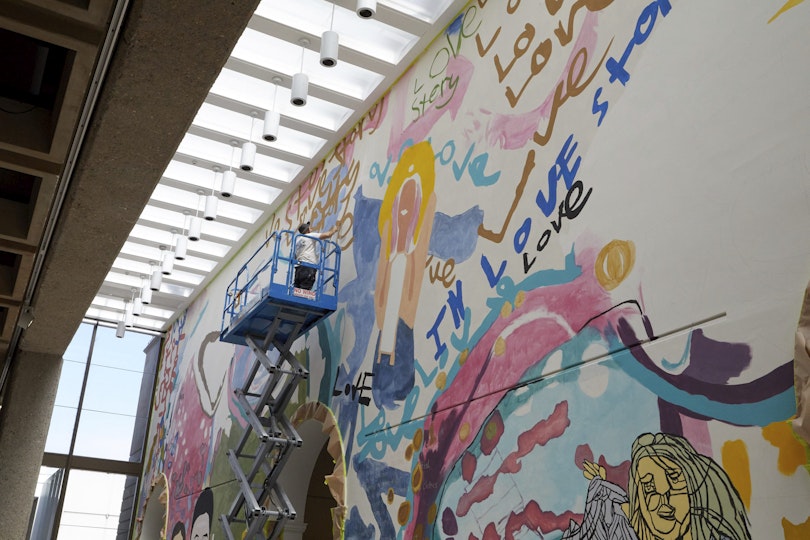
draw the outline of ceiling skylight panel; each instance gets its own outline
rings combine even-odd
[[[193,215],[196,211],[202,208],[204,204],[199,201],[201,197],[199,194],[180,189],[170,187],[163,184],[158,184],[150,197],[150,201],[156,201],[170,204],[181,209],[175,212],[156,207],[151,204],[147,205],[142,211],[141,218],[148,220],[166,224],[171,227],[178,226],[182,228],[185,217],[182,213],[182,210],[187,210]]]
[[[129,238],[139,239],[147,242],[165,245],[171,244],[172,236],[171,232],[157,229],[143,225],[135,224]],[[217,243],[203,238],[195,242],[189,242],[188,250],[218,258],[222,258],[231,250],[230,246]],[[207,222],[203,224],[204,228]]]
[[[123,255],[150,261],[156,261],[161,260],[161,251],[156,247],[147,246],[133,242],[127,241],[122,248],[120,253]],[[188,255],[196,246],[197,242],[189,242],[187,254],[184,260],[175,260],[175,267],[182,266],[198,271],[202,274],[206,274],[213,270],[216,266],[216,262],[211,260]]]
[[[227,167],[227,164],[230,163],[233,150],[231,146],[198,136],[186,134],[178,147],[177,152],[209,161],[222,164]],[[207,186],[209,189],[213,184],[214,170],[209,170],[207,174],[203,175],[208,179]]]
[[[197,202],[200,196],[181,189],[175,188],[158,183],[150,199],[174,206],[180,206],[194,213],[199,207]],[[217,217],[252,224],[261,216],[262,210],[236,204],[226,199],[220,199],[217,204]],[[150,204],[144,208],[141,218],[171,225],[179,222],[182,229],[185,216],[179,212],[156,207]],[[210,195],[210,188],[205,193]]]
[[[156,247],[144,245],[129,241],[126,241],[121,250],[121,254],[148,260],[153,261],[159,260],[160,256],[160,250]]]
[[[310,83],[359,100],[365,99],[383,79],[382,75],[358,66],[354,66],[346,62],[339,62],[334,68],[327,68],[320,65],[319,53],[296,44],[261,33],[254,30],[247,29],[234,50],[233,57],[262,67],[273,72],[282,73],[290,77],[301,70],[308,75]],[[265,83],[261,93],[267,101],[267,108],[272,108],[272,99],[274,91],[272,84]],[[273,50],[273,55],[267,52]],[[278,95],[275,100],[278,104]]]
[[[354,11],[335,6],[332,27],[340,36],[340,44],[378,58],[391,64],[397,64],[418,40],[417,36],[373,19],[360,19]],[[256,10],[257,15],[300,30],[305,33],[318,36],[330,28],[333,4],[322,0],[297,0],[293,2],[286,0],[263,0]]]
[[[150,276],[153,268],[147,263],[117,256],[111,268],[125,273],[136,274],[139,276]],[[202,272],[198,274],[186,271],[178,270],[179,263],[186,261],[177,261],[175,267],[170,276],[165,276],[165,279],[196,285],[203,281],[206,272]]]
[[[208,169],[196,166],[180,161],[172,160],[167,167],[163,175],[164,179],[187,184],[197,189],[210,190],[210,185],[206,186],[199,180],[208,173]],[[259,204],[269,205],[282,193],[280,189],[251,181],[238,176],[233,194],[237,198],[246,199]],[[221,185],[217,185],[217,191],[220,191]],[[242,171],[236,170],[237,176]]]
[[[130,239],[134,238],[143,240],[160,245],[167,245],[171,243],[172,239],[172,233],[169,231],[162,230],[138,224],[136,224],[129,236]]]
[[[381,0],[380,3],[396,10],[414,17],[431,24],[435,23],[438,19],[450,6],[455,0]]]
[[[282,191],[277,188],[257,183],[242,179],[239,179],[234,190],[234,197],[245,199],[266,205],[270,205],[281,195]]]
[[[348,95],[360,100],[365,100],[383,80],[384,76],[373,71],[342,61],[338,61],[337,65],[331,68],[327,68],[320,65],[320,56],[318,52],[306,49],[304,60],[304,72],[309,75],[310,83],[343,94]]]
[[[118,284],[130,289],[142,287],[142,280],[139,275],[132,275],[116,271],[113,267],[112,267],[105,278],[105,282],[108,282]]]
[[[303,166],[261,154],[256,154],[253,173],[264,176],[287,183],[291,182],[303,168]]]
[[[120,320],[121,316],[121,311],[115,311],[90,307],[86,312],[85,317],[96,320],[102,320],[113,321]],[[166,320],[157,320],[143,316],[135,317],[135,327],[144,328],[157,331],[161,330]]]
[[[299,156],[303,159],[311,159],[326,142],[323,138],[281,125],[278,131],[278,139],[272,143],[263,140],[263,109],[255,111],[262,117],[255,120],[251,116],[206,103],[201,108],[193,123],[192,129],[200,136],[206,137],[210,140],[217,136],[220,142],[229,144],[229,149],[233,151],[233,159],[231,163],[230,152],[223,164],[223,169],[230,163],[232,167],[238,168],[241,151],[238,145],[249,137],[257,146],[275,150]],[[332,123],[336,124],[342,117],[342,111],[336,111],[341,114],[336,115]],[[285,115],[281,107],[276,107],[280,114]],[[232,147],[235,140],[237,148]]]
[[[204,103],[198,112],[193,124],[230,134],[241,140],[245,139],[250,129],[250,111],[262,112],[272,108],[272,94],[266,90],[251,92],[249,81],[260,81],[257,78],[224,68],[219,76],[228,73],[239,75],[246,84],[240,85],[233,82],[224,87],[224,83],[215,82],[208,97],[219,96],[244,104],[246,109],[239,123],[233,123],[233,118],[221,108],[217,111],[209,111],[208,107],[214,107],[209,103]],[[290,104],[291,90],[280,84],[276,98],[276,110],[283,116],[335,132],[352,113],[352,109],[312,96],[308,97],[306,107],[296,107]],[[223,80],[228,81],[231,75]]]
[[[165,275],[163,278],[164,282],[169,280],[186,284],[190,284],[195,286],[203,282],[204,276],[180,270],[178,270],[176,266],[172,271],[170,275]]]
[[[218,216],[220,215],[224,218],[228,218],[242,222],[252,224],[256,222],[263,214],[263,210],[258,209],[242,205],[232,202],[232,199],[221,199],[218,204],[217,212]]]
[[[151,274],[152,269],[148,263],[140,262],[135,260],[119,257],[117,257],[113,263],[112,268],[125,272],[133,273],[139,276],[146,276]]]

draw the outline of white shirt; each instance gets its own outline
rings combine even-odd
[[[313,264],[318,264],[317,242],[314,240],[320,238],[320,233],[316,232],[310,232],[304,235],[298,235],[296,240],[295,251],[295,256],[298,260]]]

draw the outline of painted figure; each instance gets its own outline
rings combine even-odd
[[[212,490],[206,487],[200,494],[195,505],[192,524],[189,537],[189,540],[208,540],[210,533],[212,521],[214,503]]]
[[[413,328],[430,240],[436,201],[434,190],[435,175],[433,150],[429,142],[424,141],[404,150],[395,169],[381,205],[378,224],[381,242],[375,290],[375,315],[379,333],[375,358],[373,397],[378,406],[393,408],[394,402],[405,398],[413,387],[414,375]]]
[[[181,522],[177,522],[174,526],[169,540],[186,540],[185,525]]]
[[[583,473],[591,482],[586,501],[585,516],[581,525],[572,522],[563,539],[591,538],[637,538],[641,540],[747,540],[751,538],[745,509],[741,498],[725,471],[709,457],[699,454],[685,438],[663,433],[654,434],[644,433],[633,442],[627,495],[619,487],[605,481],[605,469],[591,462],[584,462]],[[620,536],[605,535],[601,532],[618,527],[623,531]],[[628,519],[633,531],[626,530],[623,525]]]

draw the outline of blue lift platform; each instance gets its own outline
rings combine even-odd
[[[249,346],[255,359],[244,383],[233,391],[245,415],[247,425],[238,444],[227,453],[230,466],[240,488],[228,512],[219,517],[228,540],[235,540],[233,524],[244,527],[246,540],[274,540],[279,537],[287,521],[295,518],[295,510],[277,480],[292,450],[301,446],[303,441],[285,415],[285,410],[300,381],[308,377],[308,372],[290,352],[290,348],[300,335],[336,310],[341,251],[335,242],[310,237],[318,246],[319,260],[316,265],[298,261],[294,255],[295,242],[300,235],[292,231],[284,230],[272,234],[254,253],[228,286],[224,305],[220,341]],[[317,268],[316,280],[311,291],[294,287],[294,268],[299,265]]]

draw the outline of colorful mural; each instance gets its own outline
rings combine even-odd
[[[337,423],[345,468],[345,500],[336,501],[336,535],[354,539],[511,540],[521,538],[733,539],[810,537],[810,449],[795,431],[794,338],[810,266],[807,172],[810,116],[803,42],[810,16],[808,3],[650,0],[492,1],[473,0],[338,146],[232,263],[233,273],[271,231],[311,220],[314,229],[339,228],[335,238],[343,250],[338,311],[297,342],[292,351],[312,372],[288,408],[328,407]],[[162,472],[169,481],[169,523],[181,536],[226,510],[236,489],[224,454],[245,423],[232,392],[249,370],[249,351],[216,340],[228,272],[224,272],[173,326],[164,348],[143,485]]]

